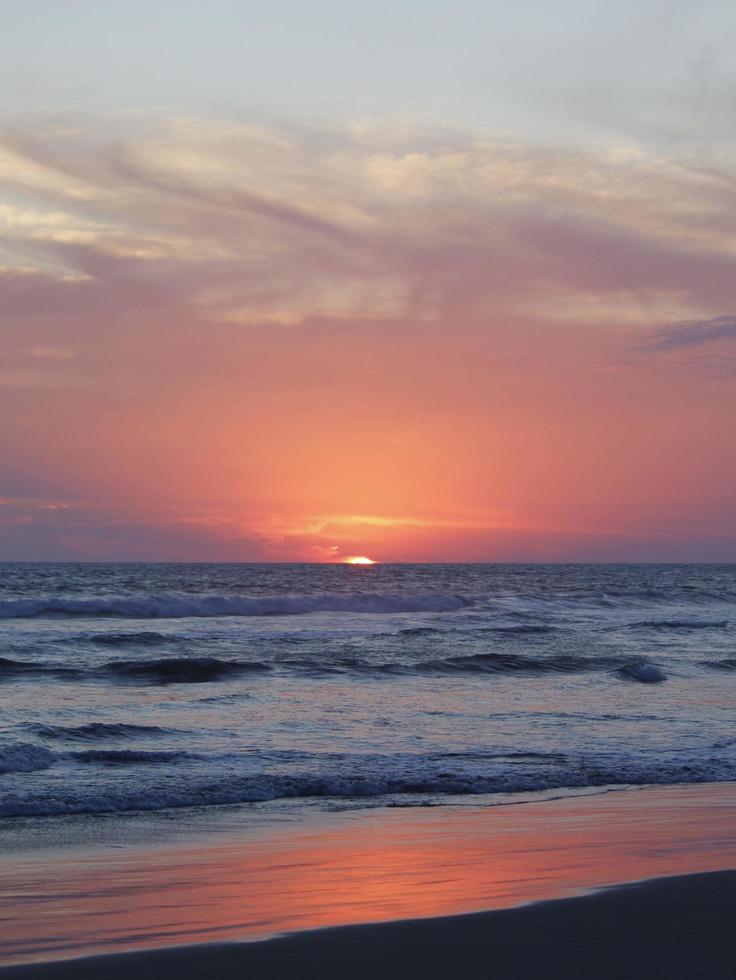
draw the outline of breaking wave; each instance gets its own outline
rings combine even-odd
[[[35,772],[48,769],[57,762],[72,759],[80,762],[91,763],[127,765],[175,763],[183,760],[197,758],[189,753],[181,751],[150,751],[93,749],[62,753],[58,753],[39,745],[22,742],[16,742],[0,747],[0,774]]]
[[[101,617],[122,617],[134,619],[150,619],[169,618],[282,616],[326,612],[372,614],[452,612],[468,606],[470,602],[459,595],[387,595],[356,593],[336,594],[310,596],[261,596],[257,597],[209,595],[201,596],[155,596],[64,599],[0,599],[0,619],[56,616]]]
[[[19,742],[0,747],[0,774],[14,772],[18,773],[32,772],[49,768],[55,759],[54,753],[47,749],[30,743],[23,743]]]
[[[508,756],[507,764],[500,758],[497,770],[465,767],[461,758],[453,769],[453,759],[436,760],[441,766],[422,767],[380,766],[360,772],[337,769],[323,773],[277,774],[229,774],[216,779],[196,776],[174,781],[167,776],[157,782],[148,779],[139,785],[116,780],[95,788],[70,785],[67,792],[43,794],[30,790],[5,794],[0,801],[0,816],[13,817],[154,810],[219,805],[256,803],[293,798],[374,801],[384,806],[394,797],[424,797],[439,803],[449,796],[473,796],[629,785],[664,785],[732,780],[736,774],[736,767],[727,761],[713,760],[702,766],[662,762],[648,764],[622,761],[603,764],[581,760],[555,765],[553,759],[535,759],[532,753],[528,766]],[[146,760],[91,758],[84,761],[128,763],[139,761],[166,763],[165,753],[150,753]],[[156,766],[146,766],[145,772],[153,776]],[[39,757],[37,768],[46,767]]]

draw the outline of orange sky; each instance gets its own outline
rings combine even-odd
[[[321,133],[190,118],[115,124],[101,130],[85,120],[9,130],[0,159],[3,186],[0,336],[0,558],[334,560],[356,553],[383,560],[727,560],[736,546],[734,411],[736,407],[736,294],[731,235],[723,219],[731,192],[720,178],[653,150],[542,148],[458,129],[396,132],[395,127]]]

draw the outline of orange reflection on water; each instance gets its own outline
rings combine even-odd
[[[69,853],[32,860],[18,856],[7,861],[1,877],[0,918],[5,920],[0,955],[5,963],[158,945],[259,938],[288,931],[361,922],[443,915],[509,906],[569,894],[592,887],[643,878],[733,867],[736,860],[736,783],[704,787],[675,787],[637,790],[518,806],[369,811],[323,815],[316,826],[277,823],[208,845],[149,847],[83,855]]]

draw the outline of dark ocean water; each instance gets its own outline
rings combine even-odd
[[[456,801],[459,795],[492,800],[501,794],[613,785],[736,780],[736,565],[383,565],[356,567],[336,565],[0,564],[0,817],[151,810],[288,799],[378,805]]]

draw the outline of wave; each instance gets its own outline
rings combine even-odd
[[[251,665],[255,669],[305,673],[314,677],[351,674],[378,677],[481,675],[519,675],[568,674],[594,672],[620,673],[625,679],[649,682],[666,679],[664,672],[658,667],[642,659],[607,657],[581,657],[572,655],[540,656],[500,653],[486,653],[423,661],[401,662],[373,662],[358,658],[345,658],[334,661],[292,660],[277,661],[271,666],[265,664]]]
[[[478,632],[486,632],[513,636],[538,635],[548,634],[556,631],[560,628],[552,625],[535,624],[521,624],[512,626],[501,626],[481,628]]]
[[[405,628],[398,631],[398,635],[412,639],[434,634],[441,634],[446,637],[460,633],[470,636],[477,636],[485,634],[491,634],[510,637],[519,636],[519,637],[550,634],[559,630],[559,626],[535,623],[521,623],[516,625],[481,626],[451,627],[420,626]],[[389,636],[394,635],[389,633],[384,635]],[[481,621],[486,622],[485,616]]]
[[[153,725],[141,725],[122,723],[108,723],[97,722],[76,726],[42,725],[38,724],[25,726],[38,737],[47,739],[77,741],[88,742],[98,740],[123,739],[131,739],[169,734],[172,730]]]
[[[134,660],[112,661],[86,672],[47,664],[0,660],[0,675],[12,679],[25,676],[73,676],[83,679],[109,679],[119,682],[157,685],[209,683],[234,679],[241,676],[274,673],[293,673],[315,678],[337,675],[350,675],[380,678],[411,676],[512,675],[570,674],[593,672],[609,672],[624,680],[651,683],[665,681],[666,675],[661,668],[641,658],[589,657],[570,655],[540,656],[504,653],[484,653],[421,661],[401,661],[375,662],[358,658],[344,658],[337,660],[277,660],[272,662],[227,660],[214,657],[175,657],[152,660]],[[730,669],[730,661],[704,662],[704,665]]]
[[[578,657],[571,655],[561,655],[545,657],[499,653],[485,653],[434,660],[412,665],[413,672],[428,674],[486,673],[492,674],[537,673],[571,673],[610,669],[613,662],[606,659],[598,659]]]
[[[57,762],[66,759],[73,759],[80,762],[124,765],[157,764],[174,763],[187,759],[199,758],[183,751],[142,751],[122,749],[118,750],[96,749],[78,751],[67,753],[57,753],[33,743],[17,742],[0,747],[0,774],[19,773],[30,773],[48,769]]]
[[[272,669],[269,665],[259,662],[251,662],[224,660],[212,657],[192,657],[149,660],[112,661],[98,667],[86,670],[62,667],[46,662],[35,662],[17,661],[0,658],[0,680],[38,679],[51,678],[86,680],[110,679],[122,682],[157,684],[182,683],[202,683],[222,680],[244,674],[268,672]]]
[[[64,678],[77,675],[79,672],[73,668],[63,667],[43,662],[21,661],[0,657],[0,681],[32,676],[44,675],[50,677]]]
[[[221,680],[249,673],[269,671],[269,666],[260,662],[248,662],[224,660],[212,657],[195,657],[193,658],[177,658],[143,661],[119,661],[106,664],[97,673],[108,674],[117,679],[154,684],[185,683],[201,683]]]
[[[4,746],[0,746],[0,774],[33,772],[48,768],[53,764],[55,757],[54,753],[43,747],[28,743],[19,742]]]
[[[666,680],[666,674],[657,666],[643,659],[607,657],[583,657],[571,655],[537,656],[501,653],[486,653],[412,662],[373,662],[357,658],[345,658],[336,661],[320,662],[305,660],[292,660],[276,662],[272,667],[277,670],[302,672],[315,676],[346,674],[381,677],[478,675],[532,675],[604,672],[645,683]]]
[[[478,636],[484,634],[493,634],[511,637],[515,636],[538,635],[550,634],[559,630],[558,626],[534,623],[524,623],[515,625],[481,626],[468,626],[464,627],[452,626],[417,626],[400,629],[397,634],[391,633],[381,633],[376,635],[382,637],[390,637],[396,635],[410,639],[419,638],[436,634],[440,634],[444,637],[453,636],[460,633],[470,636]],[[486,621],[485,616],[482,621]]]
[[[624,665],[617,670],[617,675],[624,680],[647,684],[660,683],[666,680],[667,676],[660,668],[653,664],[645,662],[639,663],[632,663]]]
[[[190,753],[179,751],[147,751],[94,749],[96,750],[84,750],[71,753],[73,758],[82,762],[125,765],[149,764],[159,764],[177,762],[189,758],[193,758]]]
[[[337,769],[320,773],[258,774],[225,774],[217,778],[171,778],[172,770],[155,783],[156,766],[146,766],[147,778],[138,784],[117,779],[87,787],[79,784],[70,785],[63,794],[51,791],[45,796],[41,787],[3,795],[0,804],[0,815],[6,817],[163,810],[181,808],[256,803],[297,798],[310,799],[372,801],[380,805],[390,804],[395,797],[422,797],[439,803],[451,796],[478,796],[614,786],[655,785],[728,781],[736,777],[736,766],[727,760],[710,758],[699,765],[690,762],[676,763],[659,760],[646,763],[587,760],[566,761],[557,766],[554,759],[536,759],[532,753],[526,766],[521,759],[501,758],[495,771],[487,765],[480,771],[463,765],[463,760],[446,757],[429,769],[382,764],[362,772]],[[145,762],[162,762],[152,752]]]
[[[729,620],[706,621],[702,620],[674,619],[676,620],[653,620],[636,622],[617,627],[611,627],[612,630],[621,629],[652,629],[673,630],[724,629],[729,627]]]
[[[102,617],[121,617],[135,619],[282,616],[324,612],[372,614],[452,612],[468,606],[470,601],[460,596],[446,595],[388,595],[352,593],[309,596],[261,596],[257,597],[212,595],[198,596],[142,596],[136,597],[15,599],[0,600],[0,619],[54,616]]]
[[[700,661],[701,665],[714,669],[723,670],[725,671],[736,670],[736,658],[725,658],[720,660],[706,660]]]
[[[523,655],[489,653],[435,660],[412,665],[412,672],[427,674],[546,674],[600,672],[614,672],[623,678],[648,683],[665,680],[666,676],[660,668],[646,661],[604,657],[596,658],[565,655],[542,657]]]
[[[715,603],[731,605],[736,597],[736,591],[731,589],[713,590],[681,588],[666,589],[648,588],[639,589],[623,589],[535,592],[504,594],[489,596],[489,602],[519,607],[523,609],[537,609],[590,606],[605,609],[625,608],[635,609],[654,605],[667,606],[684,603],[705,606]]]
[[[104,633],[92,634],[83,638],[93,643],[106,646],[153,646],[170,642],[177,638],[150,631],[139,631],[137,632],[111,633]]]

